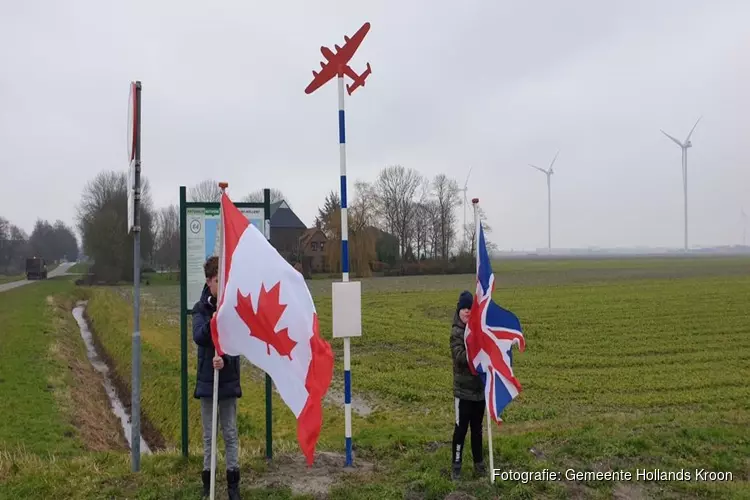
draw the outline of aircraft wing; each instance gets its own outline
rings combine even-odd
[[[305,91],[306,94],[310,94],[319,88],[333,78],[337,73],[333,64],[321,64],[322,68],[320,72],[313,71],[314,78],[306,88]]]

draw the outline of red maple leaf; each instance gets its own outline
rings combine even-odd
[[[286,309],[287,304],[280,304],[280,282],[278,282],[268,292],[262,283],[258,301],[257,311],[253,309],[251,294],[244,296],[237,289],[237,303],[235,309],[240,317],[250,330],[250,335],[267,344],[267,354],[270,355],[270,347],[273,347],[280,356],[286,356],[291,360],[291,353],[297,343],[289,337],[287,327],[277,332],[276,325]]]

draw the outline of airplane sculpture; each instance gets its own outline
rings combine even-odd
[[[312,71],[314,78],[305,90],[305,94],[310,94],[319,88],[330,80],[335,76],[341,76],[346,75],[353,81],[352,85],[347,84],[346,88],[349,96],[358,88],[365,85],[365,80],[371,73],[371,68],[370,63],[366,63],[366,70],[359,75],[352,70],[348,64],[350,60],[364,39],[370,28],[370,23],[366,22],[351,38],[344,36],[345,44],[342,48],[335,44],[336,53],[324,46],[321,47],[321,53],[328,62],[326,63],[321,62],[321,68],[320,72]]]

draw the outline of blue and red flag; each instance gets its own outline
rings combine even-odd
[[[477,273],[477,286],[469,321],[465,331],[465,341],[470,370],[475,374],[479,374],[484,382],[486,399],[490,418],[499,424],[503,421],[500,416],[505,407],[522,391],[521,385],[514,375],[512,368],[512,347],[515,343],[522,353],[525,349],[525,341],[519,319],[514,313],[499,306],[491,299],[494,288],[494,275],[492,270],[482,227],[480,222],[479,227],[479,241],[477,251],[478,268]]]

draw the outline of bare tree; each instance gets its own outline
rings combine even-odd
[[[218,182],[212,179],[206,179],[188,189],[188,202],[220,202],[221,198],[221,191],[219,187]]]
[[[15,274],[24,270],[24,259],[29,256],[30,249],[28,242],[28,237],[24,231],[8,221],[8,220],[0,216],[0,274]]]
[[[428,204],[431,199],[431,187],[428,179],[423,178],[417,191],[417,197],[414,203],[414,208],[411,221],[412,225],[412,233],[415,246],[415,255],[417,260],[428,257],[427,248],[430,222],[429,214],[430,210]]]
[[[467,253],[474,257],[476,256],[476,237],[477,237],[475,221],[472,213],[471,221],[466,223],[465,230],[466,236],[465,240],[462,244],[462,253]],[[484,209],[480,205],[477,209],[485,237],[485,243],[489,252],[494,250],[495,246],[490,242],[487,236],[492,232],[491,226],[487,223]]]
[[[244,202],[251,202],[260,203],[264,202],[264,189],[259,189],[245,196],[242,200]],[[270,191],[270,203],[274,203],[282,201],[286,201],[288,205],[289,202],[281,191],[277,189],[271,188]]]
[[[72,260],[76,260],[78,256],[78,243],[72,229],[65,224],[61,220],[57,220],[54,225],[45,220],[37,220],[29,240],[30,248],[33,254],[51,262],[63,259]]]
[[[374,191],[377,195],[379,212],[386,230],[399,237],[400,251],[402,257],[406,254],[406,250],[411,247],[413,225],[412,220],[415,210],[415,195],[423,181],[420,173],[413,169],[407,169],[400,165],[383,168],[380,173],[374,186]]]
[[[350,207],[355,216],[355,222],[362,227],[375,225],[377,221],[378,207],[378,202],[375,188],[372,184],[362,181],[356,181],[354,186],[356,195],[355,203]]]
[[[133,280],[133,250],[132,235],[127,232],[127,175],[121,172],[109,171],[100,173],[84,187],[77,214],[78,228],[83,240],[84,253],[95,261],[93,271],[101,280],[108,281]],[[142,177],[140,213],[141,241],[141,253],[144,261],[148,262],[153,250],[153,211],[148,180]]]
[[[426,203],[415,203],[413,219],[412,218],[415,253],[416,259],[427,258],[428,254],[427,250],[429,233],[429,210]]]
[[[460,202],[457,180],[448,178],[445,174],[438,174],[433,181],[433,191],[437,205],[439,232],[439,243],[440,245],[438,255],[444,259],[448,258],[455,239],[456,230],[455,232],[456,218],[455,209],[459,206]]]
[[[157,212],[155,220],[155,245],[154,260],[157,265],[164,269],[175,269],[179,266],[180,250],[180,242],[179,209],[175,204],[162,208]]]
[[[356,197],[347,210],[347,218],[350,264],[350,269],[360,277],[366,277],[371,275],[370,263],[377,258],[376,245],[376,231],[372,225],[376,217],[376,205],[373,198],[372,188],[369,184],[362,182],[356,182],[355,187]],[[330,234],[329,241],[326,245],[326,257],[329,269],[341,269],[341,206],[334,208],[327,216],[326,220],[323,224]]]
[[[422,207],[425,226],[425,245],[427,257],[435,259],[439,257],[442,243],[440,216],[439,206],[435,198],[430,198]]]

